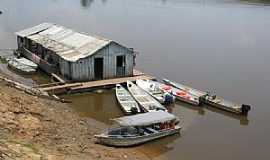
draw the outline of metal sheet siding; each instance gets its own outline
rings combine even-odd
[[[68,74],[72,73],[71,74],[70,76],[73,81],[86,81],[93,80],[95,79],[94,70],[94,59],[97,58],[103,58],[103,78],[105,79],[112,78],[116,77],[116,57],[120,55],[124,55],[126,58],[126,70],[125,72],[126,76],[131,76],[133,72],[133,55],[131,51],[130,50],[115,43],[110,43],[112,44],[108,45],[101,49],[97,51],[97,53],[92,56],[87,57],[79,60],[75,62],[67,62],[66,60],[62,59],[60,64],[61,68],[61,73]],[[71,71],[69,71],[69,64],[70,66]]]

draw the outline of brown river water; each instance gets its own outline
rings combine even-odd
[[[44,22],[51,22],[60,24],[79,31],[100,35],[117,41],[127,46],[135,48],[139,53],[137,60],[137,68],[160,78],[166,78],[187,84],[196,88],[214,92],[219,95],[233,101],[252,105],[252,109],[247,117],[238,116],[206,106],[200,108],[178,102],[171,107],[173,113],[182,119],[183,130],[180,135],[165,138],[137,147],[139,151],[154,159],[163,158],[173,160],[183,159],[188,160],[198,159],[205,160],[222,160],[235,159],[239,160],[270,159],[270,124],[270,108],[269,104],[270,94],[270,30],[270,6],[258,5],[252,5],[232,0],[88,0],[0,0],[0,9],[3,13],[0,17],[0,48],[16,48],[16,38],[13,32]],[[71,106],[83,116],[88,116],[107,124],[110,118],[118,117],[123,115],[116,101],[113,90],[106,90],[102,93],[90,93],[78,94],[64,97],[73,100]],[[29,77],[21,78],[29,81]]]

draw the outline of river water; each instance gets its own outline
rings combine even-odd
[[[174,114],[181,117],[183,128],[181,135],[166,138],[137,147],[139,151],[154,159],[162,158],[176,160],[182,159],[189,160],[194,159],[211,160],[246,159],[270,159],[270,124],[270,108],[269,104],[270,90],[270,73],[269,68],[270,52],[270,7],[262,5],[252,5],[232,0],[76,0],[0,0],[0,10],[4,12],[0,16],[0,48],[16,48],[16,38],[13,32],[44,22],[51,22],[63,25],[79,31],[106,37],[117,41],[127,46],[135,48],[139,53],[137,60],[137,68],[160,78],[165,77],[204,90],[212,91],[223,97],[236,102],[251,104],[253,107],[248,117],[243,117],[217,110],[207,106],[200,108],[178,102],[171,107]],[[66,97],[74,101],[70,106],[74,108],[83,116],[89,116],[107,124],[110,118],[119,117],[122,113],[118,106],[112,90],[107,90],[102,93],[92,93],[78,94]]]

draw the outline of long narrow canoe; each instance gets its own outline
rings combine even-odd
[[[188,92],[184,90],[179,89],[175,87],[169,85],[163,84],[159,82],[155,82],[159,87],[159,88],[172,94],[177,99],[180,101],[188,103],[194,105],[198,105],[196,106],[200,105],[200,100],[198,96],[191,94]]]
[[[136,85],[130,81],[127,81],[127,87],[129,91],[131,94],[139,104],[140,105],[144,108],[145,111],[149,112],[153,111],[162,110],[167,111],[165,107],[162,105],[154,98],[142,89],[140,88]]]
[[[207,92],[204,92],[190,87],[179,83],[177,83],[173,81],[171,81],[167,79],[163,79],[164,83],[165,83],[174,87],[180,89],[189,93],[198,97],[201,97],[207,95]]]
[[[202,97],[202,101],[205,103],[218,108],[221,109],[231,112],[239,114],[247,115],[251,108],[251,106],[250,105],[242,104],[243,105],[235,103],[224,99],[215,95],[207,95]]]
[[[141,111],[141,110],[138,104],[132,96],[122,85],[118,84],[116,85],[116,89],[115,91],[117,100],[125,114],[133,114],[140,113]]]
[[[174,102],[174,96],[169,93],[165,90],[160,89],[158,85],[153,81],[146,79],[138,79],[137,81],[136,79],[136,84],[145,91],[159,101],[160,103],[165,104],[170,104]]]
[[[243,104],[239,104],[231,102],[215,95],[210,95],[210,93],[204,92],[178,83],[171,81],[167,79],[163,79],[163,80],[165,83],[182,90],[189,92],[190,94],[197,95],[200,99],[203,102],[210,105],[223,110],[239,114],[246,114],[250,111],[251,107],[250,105]]]

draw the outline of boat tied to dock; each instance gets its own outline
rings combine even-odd
[[[137,81],[136,79],[136,84],[145,91],[152,96],[157,99],[160,103],[165,104],[170,104],[174,102],[175,98],[173,95],[166,90],[162,90],[159,86],[158,84],[151,80],[147,79],[138,79]]]
[[[132,96],[122,85],[118,84],[117,83],[115,91],[116,97],[118,102],[125,114],[133,114],[140,113],[141,111],[141,110],[138,104],[134,98]]]
[[[99,143],[104,144],[110,146],[124,147],[138,145],[156,139],[160,138],[179,133],[181,128],[178,124],[179,122],[179,118],[167,112],[161,111],[154,112],[149,112],[130,116],[126,116],[118,118],[112,119],[113,121],[117,123],[119,127],[112,128],[105,132],[101,134],[95,136],[98,142]]]
[[[199,97],[196,95],[191,94],[188,92],[184,90],[182,90],[173,86],[165,84],[159,82],[155,82],[159,87],[159,88],[172,94],[177,100],[190,104],[198,106],[201,104],[200,101]]]
[[[132,82],[131,81],[127,81],[127,87],[129,91],[134,98],[143,109],[147,112],[156,111],[161,110],[166,111],[168,110],[153,97],[150,95],[145,91]]]
[[[217,108],[234,113],[238,114],[247,115],[250,110],[251,110],[251,106],[246,104],[238,104],[224,99],[215,95],[211,94],[208,92],[201,91],[190,87],[167,79],[163,79],[164,83],[165,83],[174,87],[180,89],[189,93],[193,95],[195,95],[199,97],[200,102],[204,103]]]

